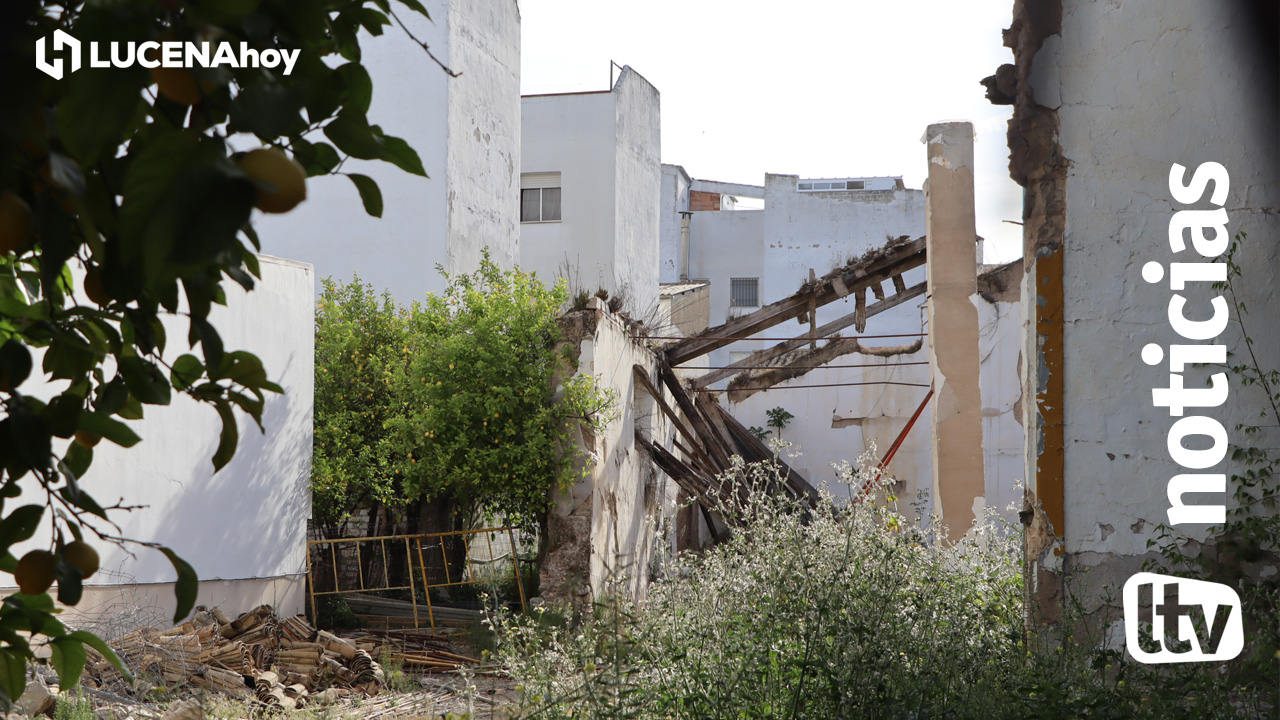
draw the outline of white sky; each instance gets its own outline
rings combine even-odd
[[[1011,107],[990,105],[979,81],[1013,58],[1000,37],[1011,18],[1011,0],[794,0],[787,2],[748,0],[521,0],[523,94],[607,90],[611,60],[633,67],[661,92],[662,161],[683,165],[692,177],[761,185],[766,171],[812,177],[903,175],[907,187],[920,188],[926,175],[925,146],[919,141],[929,123],[965,119],[976,124],[977,232],[988,240],[986,262],[1005,262],[1021,255],[1021,227],[1001,221],[1021,221],[1021,189],[1008,178],[1005,133]]]

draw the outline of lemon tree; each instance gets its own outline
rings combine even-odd
[[[575,375],[558,346],[562,334],[556,319],[570,297],[564,279],[547,289],[534,274],[499,268],[486,252],[476,273],[450,276],[447,290],[415,306],[409,314],[407,362],[395,383],[401,404],[412,412],[395,414],[388,420],[390,463],[408,496],[428,500],[443,499],[453,504],[460,519],[468,522],[483,510],[495,513],[511,524],[534,527],[548,506],[552,490],[566,488],[581,476],[579,451],[572,434],[580,426],[599,431],[615,412],[615,394],[599,387],[592,375]]]
[[[447,289],[407,308],[398,307],[388,293],[379,296],[358,278],[343,285],[326,279],[316,318],[315,432],[312,473],[313,515],[330,533],[336,530],[360,506],[442,501],[460,525],[476,519],[482,511],[495,513],[508,523],[535,527],[555,490],[578,479],[580,451],[572,433],[581,426],[598,431],[616,412],[616,394],[598,386],[593,377],[576,375],[561,346],[562,334],[557,319],[569,296],[563,279],[549,289],[530,273],[495,266],[486,252],[476,273],[450,276]]]
[[[207,405],[222,418],[221,438],[210,461],[216,471],[231,459],[238,443],[237,414],[260,422],[266,393],[282,392],[253,353],[226,347],[208,316],[213,305],[225,303],[225,282],[252,289],[259,274],[251,210],[287,212],[305,199],[307,177],[340,172],[345,157],[385,160],[413,174],[425,175],[419,157],[408,144],[367,120],[373,85],[361,63],[360,39],[382,34],[403,13],[427,13],[418,0],[16,0],[0,4],[0,357],[0,569],[13,575],[21,591],[0,601],[0,707],[22,692],[37,644],[47,644],[64,687],[75,684],[84,664],[86,643],[114,660],[109,648],[90,633],[68,631],[57,619],[49,591],[55,582],[58,601],[74,606],[98,562],[93,543],[124,543],[110,517],[121,507],[106,507],[93,498],[87,478],[100,441],[129,448],[141,440],[122,419],[137,419],[181,393]],[[297,53],[295,66],[197,69],[83,66],[56,79],[36,69],[37,42],[62,30],[87,45],[161,40],[247,43],[252,50]],[[149,544],[170,559],[177,573],[177,619],[189,613],[197,596],[195,571],[168,548]],[[383,202],[376,184],[365,176],[349,175],[366,212],[380,216]],[[51,524],[47,546],[16,559],[10,549]],[[185,337],[167,337],[163,317],[186,324]],[[234,134],[246,139],[261,149],[237,153],[228,140]],[[61,390],[46,402],[28,392],[37,385]],[[14,506],[35,488],[42,497],[37,503]]]

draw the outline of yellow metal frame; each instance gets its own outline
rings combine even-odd
[[[306,557],[308,584],[312,613],[317,612],[316,597],[328,595],[344,595],[379,590],[408,590],[412,601],[414,628],[419,629],[421,625],[416,594],[417,589],[422,588],[427,599],[428,618],[432,631],[436,628],[430,594],[430,589],[505,580],[515,580],[523,612],[527,609],[513,529],[509,527],[491,527],[472,530],[422,534],[308,540]],[[470,544],[464,541],[465,569],[464,577],[455,581],[449,574],[449,566],[444,539],[485,533],[491,560],[493,556],[492,547],[492,534],[506,532],[511,546],[512,576],[476,578],[470,568],[478,562],[473,562],[470,555]],[[369,542],[377,542],[381,550],[384,584],[377,587],[366,587],[360,545]],[[334,591],[317,591],[311,561],[312,549],[328,545],[333,569]],[[338,573],[337,545],[355,544],[359,589],[343,589]],[[387,560],[387,541],[404,543],[408,568],[409,584],[404,586],[390,586],[390,565]],[[444,561],[445,583],[431,583],[427,576],[427,567],[422,554],[423,542],[437,539]],[[415,571],[421,575],[421,584],[415,584]],[[413,567],[416,549],[417,567]],[[466,579],[465,575],[471,575],[473,579]]]

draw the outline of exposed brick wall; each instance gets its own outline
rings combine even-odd
[[[721,195],[717,193],[713,193],[702,191],[690,191],[690,211],[717,211],[721,210]]]

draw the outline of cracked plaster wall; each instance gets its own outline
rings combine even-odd
[[[602,388],[611,388],[618,393],[617,416],[601,433],[583,433],[579,439],[588,456],[581,466],[586,475],[572,487],[556,496],[549,520],[549,549],[542,568],[542,597],[576,603],[602,598],[611,589],[637,601],[643,597],[651,575],[675,549],[674,520],[678,486],[656,469],[634,440],[636,429],[656,444],[672,450],[674,429],[642,387],[634,383],[633,366],[638,364],[653,378],[657,360],[641,341],[631,339],[627,324],[617,315],[609,312],[602,301],[592,299],[593,308],[576,314],[586,321],[566,339],[577,346],[577,373],[594,375]]]
[[[1178,342],[1165,317],[1170,291],[1165,283],[1150,286],[1139,277],[1144,262],[1199,261],[1191,250],[1174,256],[1165,235],[1175,206],[1166,180],[1173,162],[1192,168],[1205,161],[1221,162],[1230,172],[1229,231],[1250,234],[1240,257],[1255,342],[1264,367],[1280,365],[1280,338],[1267,319],[1277,306],[1273,280],[1277,273],[1275,160],[1277,142],[1271,77],[1248,55],[1238,33],[1252,21],[1241,3],[1186,0],[1062,1],[1060,23],[1055,23],[1054,3],[1015,2],[1015,29],[1006,35],[1018,57],[1018,112],[1011,124],[1012,175],[1028,188],[1027,217],[1028,292],[1044,314],[1055,273],[1060,278],[1062,348],[1061,365],[1035,364],[1027,378],[1032,387],[1046,388],[1055,373],[1061,383],[1062,451],[1064,526],[1049,531],[1038,517],[1029,536],[1031,560],[1066,569],[1087,595],[1100,591],[1100,584],[1121,581],[1139,566],[1157,524],[1167,520],[1166,482],[1181,470],[1168,456],[1165,437],[1174,419],[1151,403],[1151,388],[1168,386],[1168,365],[1148,367],[1137,356],[1143,344]],[[1205,411],[1228,427],[1257,417],[1263,401],[1256,391],[1234,383],[1226,406]],[[1028,448],[1028,466],[1042,470],[1053,463],[1042,432],[1034,434]],[[1043,351],[1045,335],[1037,336],[1033,317],[1027,337],[1029,351]],[[1062,536],[1064,557],[1052,557],[1046,533]],[[1233,323],[1219,341],[1238,349],[1241,335]],[[1192,308],[1206,308],[1208,291],[1186,292]],[[1204,387],[1206,372],[1187,373],[1189,387]],[[1204,527],[1185,526],[1192,538],[1203,539]],[[1033,480],[1032,489],[1047,504],[1047,491]],[[1059,269],[1035,268],[1049,259],[1061,261]],[[1054,165],[1055,143],[1066,169]],[[1045,419],[1032,415],[1041,431]],[[1237,470],[1223,463],[1217,472]]]

